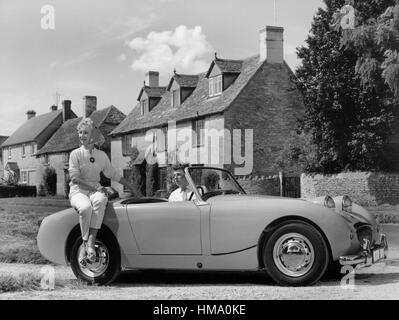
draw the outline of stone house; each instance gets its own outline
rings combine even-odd
[[[68,174],[69,158],[71,151],[81,146],[80,145],[77,129],[77,126],[83,117],[78,117],[65,122],[62,125],[39,151],[37,152],[37,156],[41,164],[42,173],[47,166],[55,169],[57,177],[57,195],[63,195],[67,196],[69,191],[69,178]],[[103,136],[105,140],[100,149],[106,152],[109,158],[111,156],[110,139],[109,134],[125,119],[126,115],[113,105],[103,109],[97,110],[97,98],[94,96],[84,96],[84,116],[92,119],[95,125]],[[103,176],[102,185],[108,185],[111,183]]]
[[[193,165],[209,165],[228,168],[237,176],[250,175],[272,175],[278,173],[277,158],[287,137],[296,127],[297,120],[305,113],[302,97],[293,80],[294,74],[284,59],[283,28],[269,26],[259,31],[260,43],[258,54],[241,60],[222,59],[216,55],[207,70],[200,74],[184,75],[175,72],[167,86],[159,86],[159,72],[147,72],[145,85],[141,90],[137,104],[126,118],[111,134],[112,164],[127,177],[129,173],[128,162],[134,146],[143,155],[143,149],[150,150],[155,157],[159,167],[158,185],[160,189],[165,188],[166,165],[176,160],[175,154],[184,149],[189,154],[188,161]],[[181,141],[178,137],[182,131],[191,132],[185,141]],[[247,131],[249,144],[242,141]],[[239,156],[249,154],[244,163]],[[250,170],[246,168],[248,161]]]
[[[62,110],[58,110],[57,106],[53,105],[50,112],[37,116],[35,111],[31,110],[27,112],[27,120],[1,145],[4,167],[7,174],[7,169],[11,169],[14,172],[19,183],[39,187],[41,180],[38,170],[40,163],[36,156],[37,151],[43,146],[64,122],[72,118],[76,117],[75,113],[71,110],[71,101],[67,100],[63,102]]]

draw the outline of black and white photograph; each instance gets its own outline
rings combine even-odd
[[[0,0],[0,300],[113,300],[146,301],[152,305],[145,310],[148,318],[212,318],[221,316],[245,319],[251,314],[250,301],[291,300],[399,300],[399,0],[112,0]]]

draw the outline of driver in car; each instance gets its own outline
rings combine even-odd
[[[185,176],[184,169],[189,166],[185,163],[184,165],[180,164],[173,167],[173,175],[176,185],[177,183],[178,188],[170,194],[169,199],[170,202],[175,202],[192,200],[196,199],[195,193],[192,190]]]

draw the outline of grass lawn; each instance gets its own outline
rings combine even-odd
[[[53,198],[9,198],[5,199],[0,199],[0,262],[15,263],[33,263],[37,264],[48,263],[48,261],[42,257],[37,247],[36,240],[38,229],[38,221],[51,214],[69,207],[69,203],[67,199]]]

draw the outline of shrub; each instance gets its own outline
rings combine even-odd
[[[149,197],[154,196],[155,193],[158,188],[158,164],[152,164],[152,165],[147,163],[146,170],[146,196]]]
[[[14,186],[15,185],[10,185],[8,186],[0,186],[0,198],[17,197],[36,197],[37,192],[36,187],[37,186],[18,185]]]

